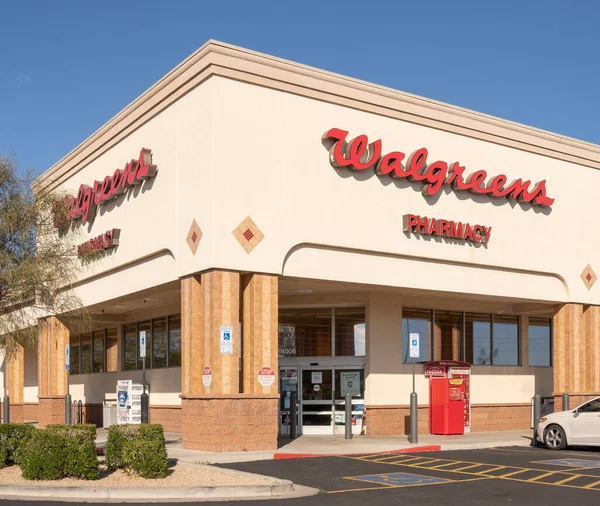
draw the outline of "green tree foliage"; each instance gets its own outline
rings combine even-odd
[[[74,235],[70,234],[71,241],[65,239],[65,234],[61,234],[54,225],[53,204],[60,201],[62,196],[59,191],[36,188],[35,194],[32,188],[33,178],[30,172],[21,172],[13,156],[0,156],[0,346],[5,346],[9,355],[16,343],[27,347],[34,346],[37,342],[38,331],[36,326],[38,318],[48,315],[61,315],[62,319],[87,317],[80,309],[81,304],[70,287],[77,277],[80,267],[73,241]]]

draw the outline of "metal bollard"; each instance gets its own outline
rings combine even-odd
[[[141,423],[145,424],[149,423],[149,398],[148,394],[144,391],[141,396]]]
[[[410,424],[409,443],[418,443],[418,397],[417,393],[413,391],[410,395]]]
[[[345,398],[345,439],[349,440],[353,438],[352,431],[352,398],[351,394],[347,391]]]
[[[541,416],[542,405],[541,400],[541,394],[535,394],[533,398],[533,410],[534,408],[533,415],[533,437],[531,446],[536,447],[538,443],[537,440],[537,425],[539,420]]]
[[[297,400],[297,396],[296,392],[290,392],[290,423],[289,432],[290,440],[296,439],[297,435],[297,406],[296,404]]]
[[[569,394],[566,394],[566,393],[562,395],[562,411],[568,411],[570,408],[570,401]]]
[[[65,424],[67,425],[71,425],[72,423],[72,400],[71,396],[68,392],[65,397]]]
[[[4,420],[4,423],[10,423],[10,400],[9,398],[6,394],[3,399]]]

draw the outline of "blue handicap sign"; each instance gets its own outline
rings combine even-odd
[[[353,480],[372,483],[392,485],[393,486],[403,486],[420,485],[440,483],[451,481],[447,479],[421,475],[406,473],[387,473],[385,474],[356,476],[351,478]]]
[[[119,407],[126,407],[128,398],[128,392],[124,391],[120,391],[118,395],[118,401]]]
[[[70,371],[70,366],[68,363],[66,366],[66,370],[69,371]]]
[[[230,340],[230,333],[226,332],[223,335],[223,339],[226,340]]]
[[[417,340],[412,340],[412,346],[417,346]]]

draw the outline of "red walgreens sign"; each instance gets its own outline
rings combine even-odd
[[[489,242],[492,227],[488,227],[481,225],[472,225],[468,223],[450,221],[448,220],[423,217],[411,214],[404,215],[404,231],[424,235],[433,235],[450,238],[459,239],[475,242],[485,243]]]
[[[542,180],[530,191],[531,180],[524,181],[520,178],[508,184],[508,176],[501,174],[489,178],[486,170],[478,170],[468,176],[464,174],[466,168],[457,161],[452,163],[441,161],[427,162],[428,150],[423,147],[406,157],[405,152],[395,151],[386,154],[382,154],[382,140],[377,140],[369,144],[367,135],[360,135],[346,143],[347,131],[332,127],[323,135],[322,140],[333,142],[329,150],[330,163],[337,168],[348,168],[359,171],[373,168],[378,176],[388,175],[393,178],[404,178],[423,183],[423,195],[435,195],[441,191],[444,186],[450,186],[456,191],[466,191],[501,198],[512,198],[519,201],[541,206],[551,206],[555,199],[546,196],[546,181]]]
[[[156,175],[157,167],[152,164],[151,149],[142,148],[137,160],[133,159],[125,165],[123,169],[117,169],[111,176],[107,175],[102,182],[96,180],[91,187],[83,183],[79,188],[77,197],[68,196],[53,205],[55,226],[59,228],[72,220],[81,219],[83,223],[92,222],[95,218],[97,206],[105,204],[130,188]]]

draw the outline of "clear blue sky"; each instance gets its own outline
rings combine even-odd
[[[106,0],[101,2],[61,0],[5,0],[0,3],[0,152],[15,151],[21,166],[44,171],[210,38],[216,39],[299,62],[600,144],[600,2],[592,0],[412,1],[296,1]]]

